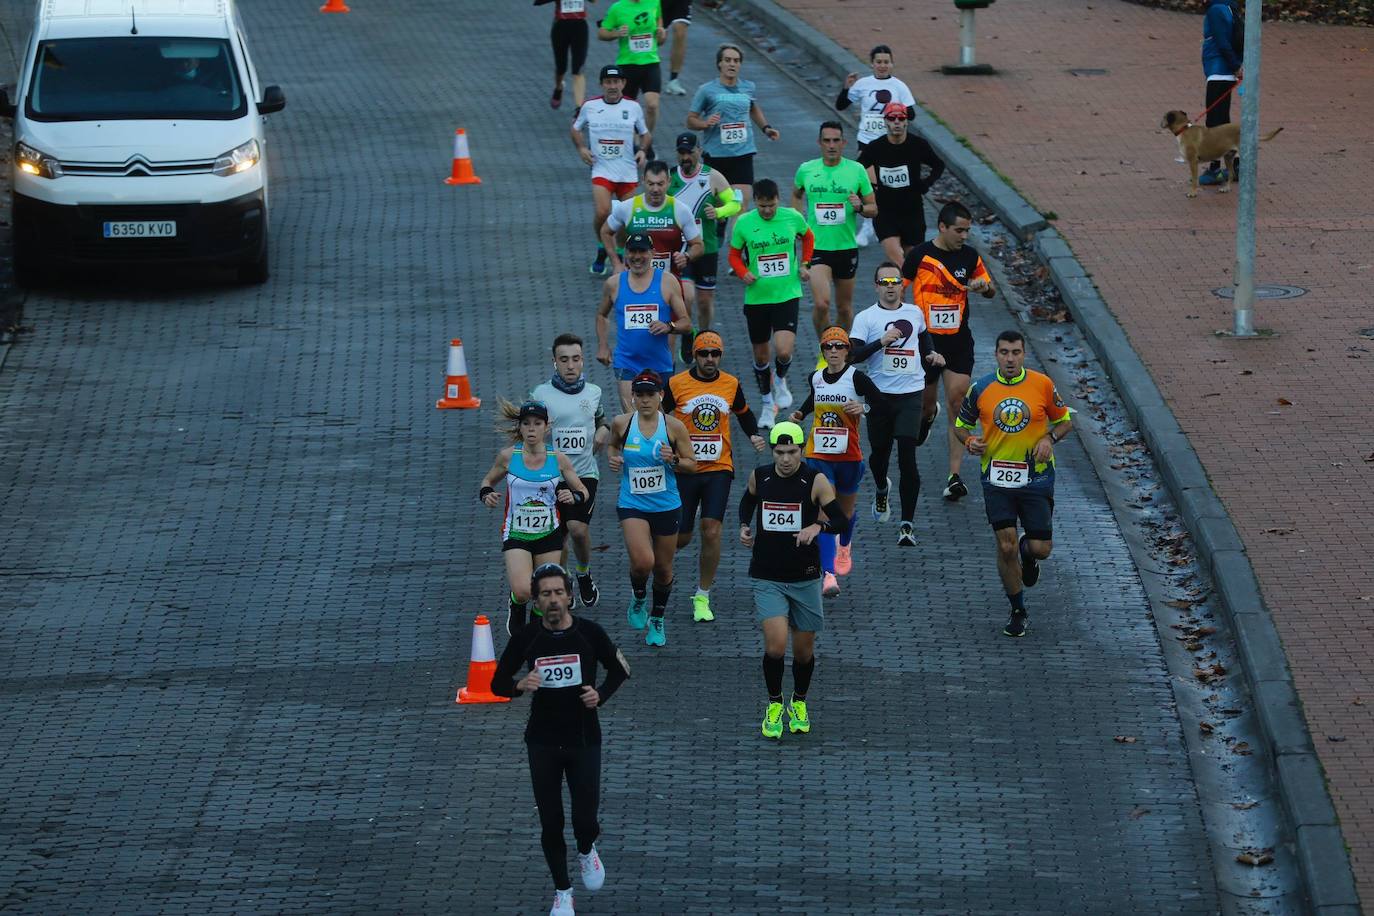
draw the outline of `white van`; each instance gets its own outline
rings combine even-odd
[[[268,275],[268,190],[264,115],[283,109],[286,97],[278,86],[261,86],[249,54],[242,21],[231,0],[40,0],[14,97],[0,89],[0,115],[14,118],[12,223],[15,273],[20,285],[32,285],[55,265],[93,265],[147,261],[215,263],[234,267],[243,282],[264,282]]]

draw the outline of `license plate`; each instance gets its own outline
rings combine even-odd
[[[177,225],[175,221],[108,221],[103,223],[103,237],[108,239],[127,238],[172,238],[177,236]]]

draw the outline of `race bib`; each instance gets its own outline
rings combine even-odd
[[[650,260],[651,268],[660,271],[671,271],[672,263],[671,255],[664,255],[654,254]]]
[[[814,212],[816,223],[821,226],[837,226],[845,223],[847,204],[843,203],[817,203],[814,207]]]
[[[653,52],[654,48],[654,38],[653,34],[644,34],[640,35],[630,35],[628,38],[628,44],[630,52],[639,53]]]
[[[556,527],[554,511],[553,507],[540,504],[518,505],[512,510],[511,521],[511,529],[512,533],[523,535],[544,535],[552,532]]]
[[[896,167],[878,167],[879,184],[889,188],[905,188],[910,187],[910,176],[908,166],[904,165]]]
[[[762,506],[762,527],[764,531],[779,532],[799,532],[801,528],[801,504],[793,502],[775,502],[763,501]]]
[[[1027,485],[1029,478],[1029,465],[1025,462],[1019,462],[999,460],[991,460],[989,468],[989,482],[996,486],[1004,488],[1021,488]]]
[[[623,158],[626,145],[624,139],[599,139],[596,141],[598,157],[604,160],[617,160]]]
[[[694,459],[701,461],[719,461],[723,451],[723,436],[719,435],[690,435]]]
[[[850,430],[845,427],[817,427],[813,433],[813,445],[815,454],[828,455],[837,455],[844,454],[848,451]]]
[[[631,493],[637,495],[645,495],[665,492],[667,488],[666,481],[666,468],[662,465],[647,467],[637,467],[629,469]]]
[[[585,8],[585,0],[560,0],[560,11],[563,15],[584,13]]]
[[[728,145],[736,145],[746,142],[748,135],[748,125],[743,122],[734,122],[719,124],[721,143]]]
[[[876,134],[885,133],[885,121],[884,116],[880,113],[867,113],[861,118],[860,130],[865,133]]]
[[[755,264],[758,277],[763,278],[788,276],[791,271],[789,254],[785,252],[761,255],[757,258]]]
[[[914,375],[923,374],[921,367],[918,350],[890,347],[883,350],[882,371],[889,374],[904,375]]]
[[[579,654],[543,657],[535,659],[535,670],[540,676],[540,689],[576,687],[582,686],[582,675]]]
[[[930,325],[931,331],[956,331],[960,328],[962,311],[959,306],[946,305],[944,306],[931,306],[929,310]]]
[[[659,306],[652,303],[630,304],[624,307],[624,330],[648,330],[653,323],[658,320],[659,312]]]
[[[554,430],[552,435],[554,449],[569,455],[581,455],[587,452],[591,444],[591,437],[586,427],[565,427]]]

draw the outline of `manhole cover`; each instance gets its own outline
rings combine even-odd
[[[1067,71],[1070,75],[1079,76],[1097,76],[1108,75],[1109,69],[1093,68],[1072,68]]]
[[[1264,300],[1289,299],[1300,297],[1306,294],[1308,290],[1302,287],[1289,285],[1262,285],[1254,287],[1254,298]],[[1219,298],[1234,299],[1234,287],[1217,287],[1212,290],[1213,294]]]

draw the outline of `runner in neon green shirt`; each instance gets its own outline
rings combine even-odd
[[[643,108],[648,131],[652,135],[656,124],[661,88],[661,77],[659,47],[666,39],[660,0],[618,0],[609,7],[598,28],[598,40],[619,42],[615,63],[621,68],[626,79],[624,95],[639,102]]]
[[[818,339],[826,328],[832,325],[851,327],[853,320],[853,296],[858,257],[855,235],[857,213],[872,218],[877,212],[875,196],[865,168],[855,161],[842,157],[846,141],[839,121],[827,121],[820,126],[819,141],[822,157],[804,163],[797,169],[791,200],[792,207],[805,213],[815,236],[815,252],[811,260],[810,286],[813,298],[813,323]],[[832,279],[838,320],[832,322],[830,316]]]
[[[752,185],[756,208],[737,218],[731,234],[729,259],[732,270],[746,283],[744,311],[754,355],[754,374],[763,396],[759,420],[760,426],[772,426],[778,410],[786,410],[794,402],[785,378],[792,362],[802,282],[810,277],[807,261],[811,258],[814,236],[804,216],[794,209],[780,206],[777,182],[765,178]],[[774,358],[770,366],[770,339]],[[796,247],[801,240],[800,259]]]

